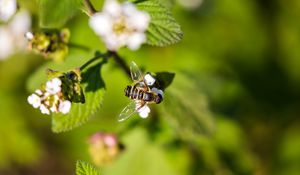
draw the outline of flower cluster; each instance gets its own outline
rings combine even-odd
[[[142,108],[140,103],[136,103],[136,110],[139,114],[141,118],[147,118],[151,110],[150,109],[146,103]],[[156,80],[155,79],[152,75],[148,74],[147,73],[144,77],[145,82],[147,85],[148,86],[152,86],[154,85]],[[158,95],[160,95],[163,100],[163,95],[164,95],[163,91],[155,87],[152,87],[151,90],[153,92],[157,94]]]
[[[89,152],[92,159],[95,164],[99,166],[107,164],[113,161],[116,157],[121,151],[122,150],[122,146],[119,142],[116,135],[115,135],[111,133],[98,132],[94,134],[89,138]]]
[[[62,81],[58,78],[53,78],[47,82],[45,88],[36,90],[33,94],[28,97],[28,103],[32,105],[35,108],[39,108],[42,114],[46,114],[49,115],[50,111],[55,113],[59,113],[65,114],[69,113],[69,112],[71,108],[71,103],[69,100],[65,100],[63,96],[61,87],[62,83]]]
[[[150,21],[150,17],[148,13],[141,11],[137,10],[135,6],[131,3],[126,3],[121,5],[115,0],[106,0],[102,12],[96,13],[91,17],[89,22],[90,26],[95,32],[95,33],[101,37],[109,50],[115,51],[124,46],[126,46],[132,50],[137,50],[140,46],[140,45],[146,41],[146,37],[145,32],[148,26]]]
[[[56,61],[63,61],[68,52],[68,44],[70,36],[70,31],[65,28],[61,30],[50,30],[32,33],[33,32],[26,32],[25,37],[28,41],[28,48],[29,50],[35,52],[33,53],[39,54],[43,56],[47,59],[52,59]]]
[[[3,60],[7,58],[15,53],[19,51],[22,51],[26,49],[26,39],[24,38],[24,34],[30,29],[31,25],[31,20],[30,16],[28,12],[24,10],[22,10],[14,15],[12,19],[7,23],[4,23],[2,26],[0,23],[0,60]],[[5,8],[2,3],[6,2],[8,0],[0,0],[0,20],[5,17],[3,10]]]

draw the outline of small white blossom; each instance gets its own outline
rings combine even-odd
[[[38,108],[41,104],[41,99],[38,95],[34,94],[30,95],[27,99],[28,103],[32,105],[34,108]]]
[[[42,114],[45,114],[50,115],[50,113],[59,113],[66,114],[70,112],[71,106],[72,103],[68,100],[67,101],[61,92],[61,88],[62,82],[59,78],[54,78],[45,83],[46,84],[45,89],[37,89],[34,94],[30,95],[27,100],[34,108],[39,108]]]
[[[46,83],[46,91],[51,94],[56,94],[61,91],[61,85],[62,83],[60,79],[58,78],[54,78],[50,80]]]
[[[135,50],[139,48],[141,44],[146,41],[145,29],[146,30],[148,26],[150,21],[150,17],[148,13],[141,11],[137,10],[135,6],[131,3],[126,3],[123,5],[119,4],[116,0],[106,0],[103,9],[103,11],[95,14],[90,18],[89,23],[90,26],[95,32],[98,35],[102,38],[108,49],[113,51],[117,50],[121,47],[126,46],[132,50]]]
[[[25,38],[30,41],[31,40],[35,37],[34,36],[32,32],[26,32],[25,34]]]
[[[63,113],[64,114],[70,113],[69,112],[71,108],[71,102],[67,100],[63,101],[61,101],[59,105],[59,112]]]
[[[139,114],[141,118],[147,118],[150,112],[150,108],[146,105],[144,105],[144,106],[140,108],[140,104],[137,104],[136,107],[137,111]]]
[[[146,74],[144,77],[145,81],[148,86],[152,86],[155,82],[156,81],[154,77],[153,78],[150,74]]]
[[[163,99],[164,95],[164,92],[161,90],[154,87],[154,88],[151,89],[152,91],[162,96]]]
[[[17,9],[17,4],[16,0],[0,0],[0,21],[4,21],[5,22],[9,20],[15,13]]]
[[[35,92],[36,94],[40,96],[43,95],[43,92],[39,89],[38,88]]]
[[[44,114],[50,115],[50,112],[48,108],[43,104],[41,104],[40,107],[41,113]]]

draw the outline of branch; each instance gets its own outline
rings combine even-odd
[[[101,52],[96,52],[95,55],[96,56],[90,59],[90,60],[85,63],[79,68],[80,70],[81,71],[87,67],[88,66],[95,61],[100,58],[104,58],[108,55],[104,54],[99,53]]]
[[[108,51],[108,56],[112,57],[116,62],[129,77],[131,77],[130,69],[128,65],[126,63],[123,58],[119,56],[116,52],[112,51]]]
[[[90,48],[86,46],[74,43],[68,43],[67,45],[70,47],[77,48],[75,49],[80,49],[86,51],[91,51],[91,48]]]
[[[94,7],[90,1],[91,0],[84,0],[84,4],[87,9],[87,13],[90,17],[91,16],[98,11],[94,8]]]

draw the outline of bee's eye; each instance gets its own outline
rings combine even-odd
[[[76,80],[76,74],[74,73],[69,73],[68,75],[67,73],[67,78],[72,80]]]

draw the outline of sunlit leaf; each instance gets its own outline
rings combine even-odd
[[[83,90],[85,99],[85,103],[72,103],[71,112],[65,115],[59,114],[54,114],[52,117],[52,130],[55,132],[61,132],[68,131],[88,121],[93,115],[96,112],[100,109],[105,91],[105,85],[102,79],[101,72],[102,65],[106,62],[105,60],[101,61],[100,60],[86,68],[81,72],[81,87]],[[46,72],[50,68],[54,70],[58,70],[60,72],[67,72],[83,64],[90,59],[92,54],[90,52],[78,51],[72,50],[71,55],[70,53],[64,64],[58,64],[54,62],[49,62],[38,69],[29,79],[27,85],[29,92],[33,92],[37,89],[41,87],[42,84],[46,83],[47,79]],[[78,102],[82,102],[82,100],[78,100]]]
[[[98,171],[94,166],[89,163],[85,162],[79,160],[78,162],[77,160],[76,167],[76,175],[100,175],[99,169]]]
[[[182,38],[183,34],[181,30],[180,26],[176,21],[169,10],[165,7],[161,5],[159,1],[153,0],[151,0],[143,1],[137,0],[132,1],[136,4],[138,9],[148,12],[151,17],[151,21],[146,33],[147,33],[147,43],[151,45],[160,46],[165,46],[173,44],[179,42]]]
[[[61,0],[57,1],[53,0],[38,0],[39,5],[40,19],[40,25],[41,27],[50,28],[58,28],[64,25],[68,19],[70,19],[81,6],[81,0]]]
[[[82,81],[81,85],[84,91],[85,99],[85,103],[72,103],[72,107],[70,112],[66,115],[60,114],[54,114],[52,121],[52,130],[55,132],[62,132],[70,130],[88,121],[92,116],[101,106],[103,99],[105,91],[105,85],[102,79],[101,74],[101,68],[105,61],[103,61],[89,68],[82,73]]]

